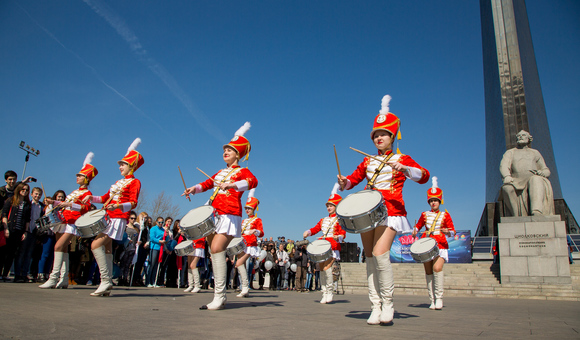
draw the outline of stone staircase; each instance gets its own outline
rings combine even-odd
[[[486,261],[467,264],[445,264],[444,268],[445,278],[445,296],[483,297],[554,300],[580,301],[580,264],[574,264],[570,266],[572,284],[500,284],[499,266]],[[426,295],[425,278],[423,264],[393,263],[395,287],[395,294],[408,295]],[[342,275],[342,286],[339,280],[339,291],[345,290],[345,294],[367,294],[366,267],[365,263],[341,263]]]

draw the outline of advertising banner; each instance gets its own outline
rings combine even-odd
[[[471,263],[471,231],[456,231],[456,235],[452,237],[447,237],[447,241],[449,245],[448,255],[449,259],[449,263]],[[391,248],[390,257],[392,263],[415,263],[415,262],[410,253],[410,248],[414,241],[418,239],[412,237],[411,233],[401,234],[396,236]]]

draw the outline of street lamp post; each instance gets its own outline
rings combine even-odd
[[[40,151],[39,150],[29,146],[24,141],[20,141],[19,148],[23,150],[27,153],[25,157],[25,161],[23,173],[21,178],[25,179],[25,174],[27,163],[29,159],[30,154],[31,154],[35,157],[39,155]]]

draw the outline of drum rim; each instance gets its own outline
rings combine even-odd
[[[193,245],[193,240],[186,240],[176,245],[174,249],[177,249],[186,248],[190,245]],[[187,245],[183,245],[187,243],[188,243],[190,244]]]
[[[103,210],[92,210],[94,211],[90,211],[82,215],[75,221],[75,225],[77,225],[78,221],[81,220],[81,222],[85,219],[92,218],[96,217],[96,214],[103,215],[91,223],[92,224],[102,219],[107,217],[106,212]]]

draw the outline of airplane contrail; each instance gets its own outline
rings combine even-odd
[[[82,65],[89,69],[98,80],[105,86],[121,98],[138,112],[162,130],[167,133],[167,135],[175,141],[176,145],[179,145],[185,152],[190,153],[187,148],[182,145],[174,138],[173,139],[173,134],[168,131],[161,125],[124,95],[114,87],[107,83],[94,67],[90,65],[81,57],[75,52],[63,44],[55,35],[42,25],[33,17],[31,16],[29,12],[17,3],[15,3],[29,18],[31,21],[43,31],[53,40],[65,50],[69,53],[73,55]]]
[[[91,9],[105,20],[129,45],[131,50],[137,55],[138,59],[154,73],[165,85],[169,90],[185,107],[190,114],[205,131],[221,142],[227,139],[221,131],[210,122],[210,120],[196,109],[194,104],[190,98],[183,90],[172,75],[166,70],[164,66],[151,57],[143,47],[138,38],[128,26],[123,19],[106,4],[98,0],[83,0]]]

